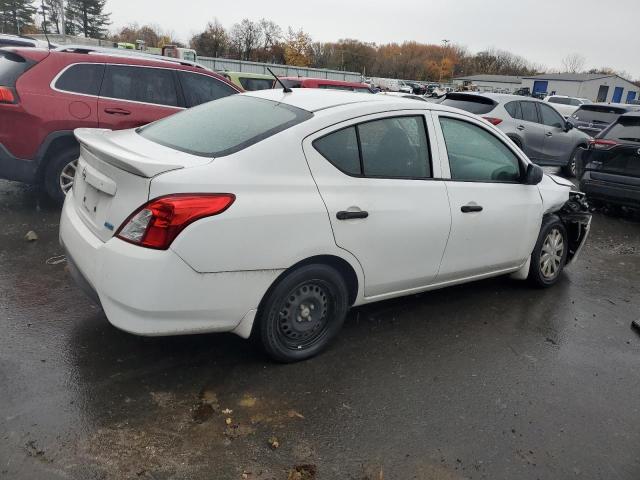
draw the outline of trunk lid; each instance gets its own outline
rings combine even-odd
[[[76,210],[89,229],[103,241],[108,241],[133,211],[149,200],[149,186],[152,178],[167,171],[202,165],[211,162],[212,158],[200,157],[188,154],[171,149],[145,139],[132,130],[116,131],[93,129],[76,129],[75,134],[80,144],[80,154],[73,187],[73,199]]]

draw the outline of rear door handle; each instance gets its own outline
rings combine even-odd
[[[465,213],[478,212],[482,211],[483,207],[479,205],[465,205],[461,207],[461,212]]]
[[[129,111],[124,109],[118,108],[105,108],[104,111],[105,113],[115,115],[129,115],[132,113]]]
[[[336,217],[338,220],[361,219],[367,218],[369,214],[368,213],[367,211],[341,211],[337,212]]]
[[[518,125],[516,128],[521,131],[525,129],[526,128],[522,125]]]
[[[548,132],[545,134],[548,138],[549,137],[553,136],[553,133],[552,132]]]

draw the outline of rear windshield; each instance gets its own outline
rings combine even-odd
[[[476,114],[486,114],[495,108],[496,103],[490,99],[485,97],[470,95],[457,95],[448,95],[440,104],[461,109]]]
[[[616,123],[612,125],[609,130],[600,135],[603,138],[619,140],[619,141],[626,142],[640,143],[640,117],[620,117]]]
[[[252,78],[246,77],[239,77],[239,80],[243,88],[248,91],[253,91],[267,89],[271,89],[275,80],[271,79]]]
[[[19,55],[9,51],[0,50],[0,86],[15,87],[16,82],[20,75],[33,65],[35,62],[27,60]]]
[[[313,113],[288,105],[245,95],[232,95],[198,106],[150,124],[137,130],[140,135],[150,140],[173,149],[196,155],[210,157],[218,157],[232,154],[312,117]]]
[[[607,106],[586,105],[579,108],[572,116],[574,118],[581,121],[607,124],[611,123],[617,119],[619,115],[627,112],[624,109]]]

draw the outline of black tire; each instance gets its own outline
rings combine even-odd
[[[64,201],[66,194],[61,183],[61,178],[63,173],[69,177],[70,166],[77,162],[79,155],[79,147],[69,147],[54,154],[48,159],[45,167],[43,181],[45,190],[52,200],[61,205]]]
[[[561,170],[564,176],[568,178],[575,178],[577,175],[577,156],[580,150],[580,147],[576,147],[572,153],[567,164],[568,165],[563,166]]]
[[[515,144],[520,150],[524,151],[523,148],[522,142],[517,138],[515,137],[509,137]]]
[[[555,215],[544,218],[538,239],[531,255],[531,259],[528,280],[533,286],[544,288],[554,285],[558,281],[566,263],[568,251],[568,238],[566,229],[562,222]],[[562,250],[559,254],[556,248],[558,244],[554,242],[559,233],[562,241]]]
[[[285,363],[300,361],[314,356],[324,350],[341,328],[350,305],[347,286],[341,274],[330,266],[321,264],[311,264],[295,269],[279,281],[275,287],[270,290],[261,305],[257,320],[259,340],[266,353],[274,360]]]

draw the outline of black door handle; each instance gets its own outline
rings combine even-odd
[[[521,131],[525,129],[526,128],[522,125],[518,125],[520,126],[517,126],[517,129]]]
[[[483,210],[483,207],[478,205],[465,205],[461,207],[461,212],[466,213],[475,212],[479,212]]]
[[[368,212],[366,211],[341,211],[337,212],[336,217],[338,220],[361,219],[367,218],[368,216]]]

